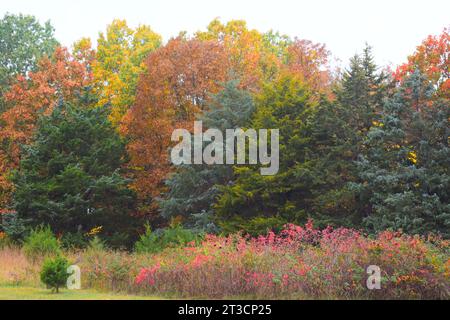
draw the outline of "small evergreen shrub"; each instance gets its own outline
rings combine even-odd
[[[58,241],[52,232],[49,226],[41,226],[31,231],[30,235],[26,238],[23,245],[23,249],[26,256],[31,259],[35,260],[41,257],[46,257],[59,255],[61,251],[60,245]]]
[[[106,248],[105,242],[97,236],[96,236],[89,241],[88,249],[92,251],[104,251]]]
[[[87,247],[88,245],[88,241],[82,233],[78,232],[76,233],[66,233],[62,236],[61,240],[61,244],[63,248],[68,249],[83,249]]]
[[[61,256],[58,256],[52,259],[47,258],[44,263],[40,274],[40,278],[42,282],[46,285],[48,289],[50,289],[55,293],[59,293],[59,288],[63,287],[67,282],[69,275],[67,272],[68,266],[69,268],[69,263],[67,259]]]
[[[185,245],[191,242],[197,242],[201,240],[202,236],[188,229],[186,229],[179,225],[155,232],[152,232],[149,226],[147,224],[145,234],[141,235],[139,240],[135,243],[135,252],[140,253],[156,253],[161,251],[169,247],[180,247]]]

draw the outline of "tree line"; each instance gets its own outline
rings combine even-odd
[[[197,232],[226,233],[240,231],[255,235],[282,228],[286,223],[304,223],[312,218],[317,226],[346,226],[373,232],[390,229],[416,234],[436,233],[446,237],[450,236],[449,173],[449,30],[435,36],[428,36],[396,71],[376,66],[369,45],[352,58],[344,71],[337,71],[329,66],[330,53],[324,45],[274,32],[262,33],[247,27],[245,21],[211,21],[206,30],[190,35],[184,32],[166,42],[148,26],[128,27],[125,20],[114,20],[98,38],[95,49],[88,38],[79,39],[70,49],[59,45],[50,22],[41,24],[32,16],[6,14],[0,22],[0,200],[1,228],[14,238],[20,239],[32,228],[42,224],[49,225],[55,233],[75,241],[96,227],[102,227],[102,236],[113,246],[127,246],[135,240],[145,224],[157,229],[176,224]],[[280,170],[276,176],[262,176],[258,166],[240,165],[184,165],[176,167],[170,164],[171,132],[177,128],[191,128],[194,120],[202,120],[205,128],[231,129],[240,128],[276,128],[280,130]]]

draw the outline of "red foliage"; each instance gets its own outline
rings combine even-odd
[[[136,280],[137,286],[159,294],[167,292],[190,296],[208,297],[251,296],[259,298],[288,297],[293,298],[385,298],[389,299],[408,298],[440,298],[448,296],[449,259],[448,254],[449,243],[440,239],[424,238],[404,235],[399,232],[385,231],[374,237],[368,237],[355,230],[343,228],[333,230],[330,226],[323,230],[314,229],[311,221],[304,226],[288,225],[279,234],[269,233],[265,236],[250,238],[239,234],[226,237],[207,235],[201,245],[178,249],[170,249],[152,257],[156,263],[153,267],[142,269]],[[381,269],[382,290],[368,290],[366,281],[368,277],[366,270],[370,265],[376,265]]]
[[[438,89],[438,95],[447,99],[450,99],[450,37],[448,28],[443,31],[439,36],[429,36],[417,47],[415,52],[410,56],[408,58],[408,62],[398,67],[394,74],[395,80],[400,82],[417,69],[424,73],[432,83]]]

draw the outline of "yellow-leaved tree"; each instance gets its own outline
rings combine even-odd
[[[143,61],[148,54],[158,48],[161,44],[162,40],[161,36],[153,31],[149,26],[141,25],[134,29],[129,27],[125,20],[120,20],[116,19],[107,27],[106,34],[100,33],[97,43],[96,58],[92,64],[93,78],[95,90],[99,98],[98,105],[111,104],[111,110],[110,121],[116,126],[120,124],[123,116],[129,108],[134,102],[139,75],[145,71],[145,65]]]

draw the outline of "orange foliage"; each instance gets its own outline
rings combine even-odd
[[[330,53],[323,44],[317,44],[307,40],[294,39],[296,40],[287,48],[288,53],[287,66],[288,70],[299,76],[299,78],[309,86],[313,92],[331,94],[331,90],[330,86],[331,80],[331,75],[328,66],[328,58]]]
[[[408,57],[408,62],[398,67],[394,75],[395,79],[400,82],[417,69],[424,73],[432,83],[438,90],[438,95],[449,100],[450,96],[450,62],[449,58],[450,50],[450,37],[448,29],[444,29],[443,33],[438,36],[429,36],[417,47],[415,53]]]
[[[66,48],[57,48],[51,58],[45,57],[40,61],[36,72],[30,73],[27,77],[19,76],[16,82],[5,95],[5,100],[7,104],[7,110],[0,115],[0,205],[7,200],[7,192],[11,187],[8,181],[8,175],[11,169],[17,168],[20,158],[20,145],[29,143],[32,137],[38,117],[42,114],[49,114],[60,99],[68,100],[89,81],[90,76],[84,64],[73,58]]]
[[[149,55],[145,61],[147,72],[140,77],[135,105],[125,114],[121,128],[121,132],[131,139],[127,147],[131,158],[129,165],[134,173],[134,187],[142,199],[157,195],[162,181],[170,170],[168,155],[172,131],[176,126],[188,128],[196,113],[203,109],[210,93],[218,91],[221,82],[227,79],[227,58],[223,46],[216,42],[210,41],[203,41],[179,37],[169,41],[167,45],[158,49]]]

